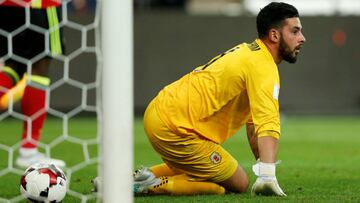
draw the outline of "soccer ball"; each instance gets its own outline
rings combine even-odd
[[[34,164],[26,169],[24,173],[21,178],[20,186],[20,190],[23,196],[32,202],[61,202],[66,194],[66,187],[67,181],[64,172],[59,168],[54,165],[50,164]]]

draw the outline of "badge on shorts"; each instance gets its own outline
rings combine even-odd
[[[222,158],[221,157],[219,153],[217,152],[213,152],[210,157],[210,160],[215,164],[216,164],[220,163]]]

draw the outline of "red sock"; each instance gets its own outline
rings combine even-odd
[[[0,72],[0,98],[6,93],[4,88],[9,89],[7,90],[11,89],[14,85],[14,83],[11,77],[4,72]]]
[[[23,142],[22,145],[23,148],[33,148],[37,147],[37,143],[40,138],[42,128],[47,114],[45,110],[46,93],[45,90],[36,88],[28,85],[25,89],[22,101],[21,108],[24,115],[28,117],[32,117],[31,120],[31,136],[32,140],[26,140],[29,126],[26,120],[24,122],[24,129],[22,137]]]

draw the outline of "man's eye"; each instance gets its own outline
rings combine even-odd
[[[295,35],[297,35],[301,32],[298,30],[297,30],[293,31],[294,36]]]

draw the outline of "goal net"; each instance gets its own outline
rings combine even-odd
[[[64,202],[100,202],[102,198],[108,202],[131,201],[131,175],[132,159],[131,155],[132,143],[131,139],[132,129],[132,13],[132,6],[130,1],[101,0],[62,0],[60,9],[62,17],[58,24],[49,29],[44,29],[31,23],[30,4],[40,1],[12,0],[15,4],[24,4],[25,10],[24,24],[17,29],[10,32],[0,28],[0,37],[7,42],[8,53],[0,58],[0,70],[4,69],[3,62],[9,58],[26,65],[28,77],[32,75],[32,65],[45,55],[52,58],[49,70],[50,85],[46,89],[46,102],[45,109],[47,116],[38,144],[38,150],[47,156],[63,160],[67,163],[64,171],[68,179],[68,189]],[[26,169],[16,166],[15,161],[21,146],[21,137],[24,121],[31,124],[32,117],[25,116],[21,110],[20,104],[13,102],[15,96],[10,94],[9,105],[7,109],[0,111],[0,202],[19,202],[24,200],[19,191],[20,177]],[[45,42],[46,49],[40,54],[29,59],[14,54],[12,40],[24,30],[29,29],[49,39],[53,30],[62,29],[66,52],[56,56],[49,51],[50,44]],[[105,184],[101,186],[99,192],[92,192],[91,180],[97,176],[103,176]],[[110,12],[104,16],[105,21],[102,22],[102,7]],[[0,91],[5,93],[11,90],[0,86]],[[111,37],[121,38],[123,34],[123,39],[103,40]],[[123,32],[124,24],[128,27],[128,31]],[[116,159],[125,155],[127,159]],[[100,23],[104,29],[100,33]],[[123,44],[128,48],[123,48],[118,44]],[[118,29],[115,22],[120,23]],[[1,5],[6,0],[0,0]],[[103,67],[109,67],[105,71]],[[26,84],[30,83],[29,79]]]

